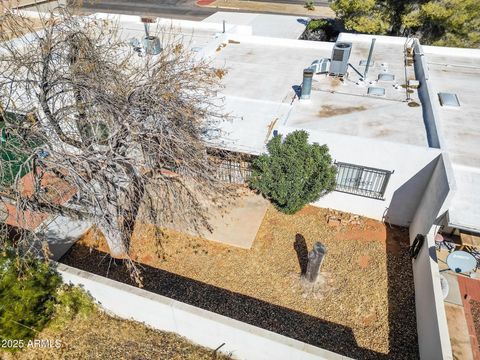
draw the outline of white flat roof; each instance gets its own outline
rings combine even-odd
[[[451,203],[449,210],[449,222],[451,226],[473,231],[480,231],[480,169],[476,169],[468,167],[456,166],[454,164],[453,169],[457,188]]]
[[[443,92],[456,94],[461,107],[444,107],[437,103],[439,128],[444,141],[444,149],[448,152],[453,168],[456,185],[456,191],[449,210],[449,219],[450,225],[475,231],[480,231],[480,98],[479,94],[480,82],[480,50],[474,49],[461,49],[424,46],[423,48],[428,66],[429,76],[436,100],[438,93]]]
[[[342,81],[326,75],[314,75],[311,99],[308,103],[300,102],[294,89],[302,84],[303,70],[317,59],[330,57],[333,43],[293,40],[270,39],[252,36],[230,35],[230,42],[215,54],[214,66],[224,67],[229,71],[223,80],[225,87],[222,93],[226,99],[227,107],[234,117],[242,117],[243,121],[234,121],[228,124],[228,131],[233,134],[237,128],[241,133],[246,121],[269,124],[273,119],[278,118],[276,125],[296,126],[307,129],[382,140],[427,147],[426,131],[423,121],[421,104],[416,91],[410,94],[411,99],[420,106],[414,108],[408,105],[405,88],[397,86],[406,84],[403,50],[403,41],[392,42],[385,38],[377,39],[374,52],[374,64],[369,69],[368,80],[373,81],[371,86],[384,87],[386,95],[382,97],[367,95],[368,84],[364,86],[356,85],[359,76],[350,68],[348,80]],[[344,40],[354,43],[350,61],[362,73],[365,67],[359,65],[360,61],[366,59],[370,45],[370,38],[352,35],[343,35]],[[256,152],[264,151],[262,141],[268,140],[268,125],[256,129],[260,131],[245,138],[236,137],[237,148],[233,139],[227,136],[232,146],[237,149],[247,143],[261,145]],[[261,101],[267,101],[272,110],[281,107],[289,111],[267,113],[263,104],[259,112],[253,110],[260,106]],[[391,74],[395,76],[395,81],[376,81],[379,74]],[[407,79],[414,78],[413,67],[407,70]]]
[[[480,96],[479,92],[480,84],[480,50],[470,49],[453,49],[424,46],[424,51],[435,96],[440,92],[453,93],[457,95],[461,106],[457,108],[451,108],[440,106],[440,102],[437,103],[441,130],[444,138],[446,149],[450,155],[451,163],[480,168]]]
[[[403,85],[415,77],[413,66],[404,62],[405,38],[376,36],[373,60],[366,83],[358,85],[359,75],[352,68],[344,81],[324,75],[314,75],[310,102],[299,101],[295,91],[302,83],[303,69],[308,67],[315,59],[330,58],[333,43],[296,40],[277,37],[293,36],[303,28],[302,18],[291,16],[218,13],[202,22],[158,19],[158,28],[168,36],[177,36],[200,56],[210,58],[214,67],[227,68],[228,72],[223,79],[224,88],[218,98],[224,98],[226,111],[231,115],[230,120],[221,124],[222,138],[215,141],[217,146],[250,153],[262,153],[274,129],[284,126],[359,137],[424,147],[428,146],[422,106],[416,90],[407,95]],[[480,123],[478,119],[480,104],[477,88],[480,84],[480,50],[468,49],[454,49],[423,46],[429,71],[427,75],[436,100],[436,92],[456,93],[460,102],[460,108],[445,108],[436,103],[438,115],[437,123],[442,140],[442,150],[447,151],[451,160],[457,187],[449,213],[451,223],[480,231]],[[339,40],[353,43],[349,62],[363,74],[364,68],[359,61],[366,60],[373,35],[340,34]],[[143,37],[143,26],[138,16],[95,14],[95,16],[118,20],[126,37]],[[367,95],[368,86],[385,88],[385,96],[379,97]],[[396,78],[389,82],[376,81],[379,74],[392,74]],[[226,34],[221,34],[223,20],[227,21]],[[408,106],[413,101],[417,106]]]

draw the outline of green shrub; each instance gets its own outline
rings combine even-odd
[[[324,27],[331,26],[329,22],[327,20],[323,19],[315,19],[317,20],[312,20],[308,23],[307,28],[309,30],[315,31],[316,30]]]
[[[55,298],[55,291],[61,282],[61,278],[52,267],[48,264],[32,258],[20,260],[11,249],[0,251],[0,340],[27,340],[33,338],[48,322],[54,310]]]
[[[57,289],[55,311],[53,318],[52,323],[49,327],[56,328],[62,328],[77,316],[85,318],[87,317],[94,311],[95,307],[92,297],[80,287],[64,284]]]
[[[314,0],[306,0],[304,4],[304,7],[309,10],[315,10],[315,7]]]
[[[326,145],[308,144],[308,133],[304,131],[296,131],[287,135],[284,140],[281,135],[273,137],[267,145],[268,154],[264,154],[253,161],[252,168],[252,176],[250,180],[250,186],[257,190],[273,203],[278,210],[288,214],[292,214],[298,211],[306,204],[318,200],[321,196],[334,189],[336,171]]]

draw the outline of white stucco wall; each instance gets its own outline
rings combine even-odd
[[[434,168],[434,159],[440,155],[440,150],[430,148],[357,137],[318,131],[306,130],[310,133],[309,141],[328,145],[332,158],[336,161],[393,171],[385,193],[385,200],[380,200],[339,192],[333,192],[323,197],[312,205],[326,208],[330,208],[353,213],[379,220],[384,219],[392,224],[408,226],[412,220]],[[287,134],[299,128],[279,127],[280,134]]]
[[[432,175],[409,229],[411,242],[415,239],[417,234],[426,235],[426,240],[417,257],[412,261],[415,286],[416,313],[420,355],[422,360],[436,360],[441,359],[448,360],[452,359],[452,352],[440,281],[439,269],[436,260],[434,236],[438,227],[434,225],[443,214],[451,198],[451,187],[448,176],[448,171],[445,166],[443,157],[439,157]]]
[[[71,246],[85,234],[92,225],[91,221],[76,220],[63,216],[54,216],[48,220],[37,229],[37,233],[48,242],[50,252],[52,253],[52,259],[56,261],[62,257],[70,248]]]
[[[135,320],[146,324],[156,329],[173,332],[185,337],[195,343],[214,349],[225,343],[221,348],[222,352],[227,354],[231,353],[235,359],[262,360],[320,360],[324,359],[339,360],[347,360],[348,358],[254,326],[156,294],[93,274],[62,264],[58,264],[58,269],[65,282],[83,286],[101,305],[104,309],[122,318]]]

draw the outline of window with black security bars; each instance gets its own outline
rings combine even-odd
[[[391,175],[393,171],[384,170],[346,163],[340,162],[335,163],[337,169],[336,186],[335,190],[337,191],[383,200],[384,198],[384,194],[388,184]]]

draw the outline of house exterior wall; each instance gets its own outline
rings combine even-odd
[[[37,233],[48,242],[50,252],[51,252],[53,260],[58,260],[69,250],[71,246],[85,234],[92,225],[91,221],[76,220],[63,216],[54,216],[37,229]]]
[[[448,168],[445,164],[443,156],[440,156],[436,162],[434,170],[409,229],[411,243],[418,234],[426,235],[426,239],[416,259],[412,260],[415,288],[416,314],[420,356],[422,360],[452,359],[452,352],[440,281],[439,267],[437,263],[434,237],[437,231],[436,223],[440,222],[452,195],[452,187],[449,181]]]
[[[384,201],[335,191],[326,195],[312,205],[349,212],[379,220],[384,220],[392,224],[404,226],[409,226],[414,216],[420,200],[434,169],[435,160],[440,154],[440,150],[430,148],[363,138],[317,131],[306,130],[310,133],[309,141],[328,145],[332,158],[336,161],[393,171],[384,195]],[[278,132],[285,134],[297,130],[297,128],[281,127]]]
[[[134,320],[160,330],[174,332],[181,335],[198,344],[214,349],[224,344],[219,351],[227,354],[231,352],[235,359],[262,360],[268,360],[272,359],[281,360],[320,360],[324,359],[337,360],[347,360],[348,358],[254,326],[220,315],[156,294],[93,274],[62,264],[58,264],[58,269],[65,282],[83,286],[104,309],[122,318]]]

